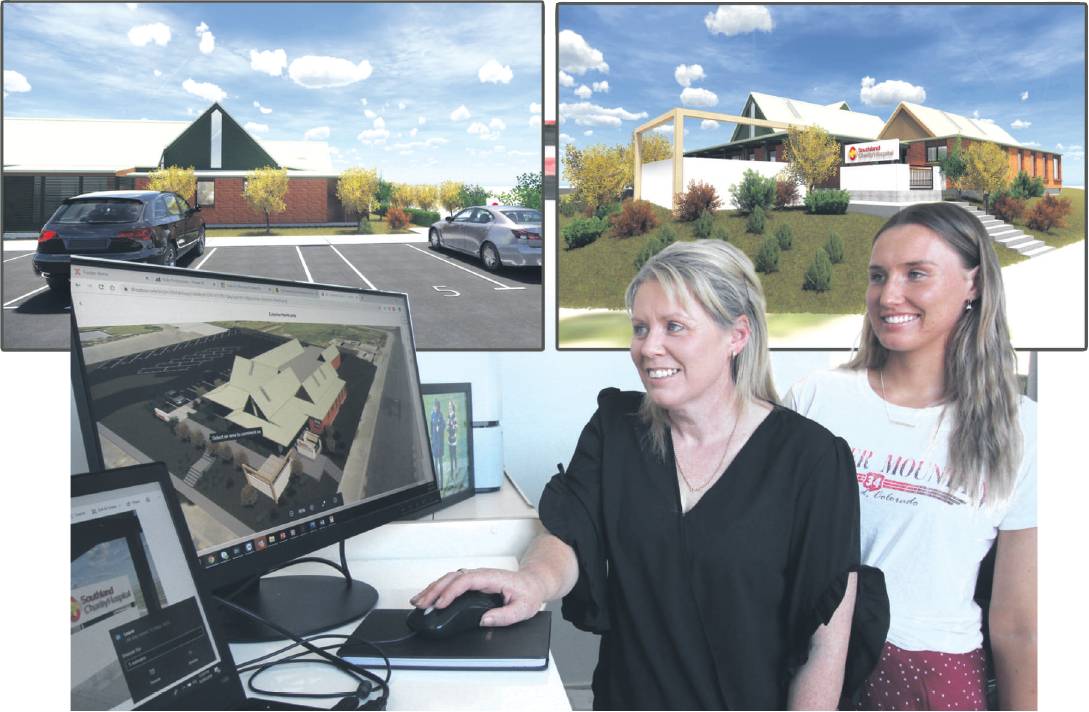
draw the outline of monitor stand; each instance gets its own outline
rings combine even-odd
[[[302,637],[333,629],[360,619],[374,608],[378,600],[378,594],[375,588],[364,582],[352,578],[347,568],[323,559],[304,557],[287,565],[306,562],[324,563],[340,570],[343,576],[315,575],[291,575],[259,577],[227,595],[219,594],[233,603]],[[224,636],[231,643],[247,643],[283,640],[284,636],[266,625],[220,605],[219,610]]]

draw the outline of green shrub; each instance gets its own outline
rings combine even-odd
[[[844,246],[841,238],[835,233],[831,233],[827,242],[824,247],[829,259],[832,264],[838,264],[843,262],[844,258]]]
[[[653,237],[649,239],[647,243],[639,253],[634,262],[635,269],[638,271],[646,262],[659,252],[670,244],[676,241],[676,234],[672,228],[668,225],[663,225]]]
[[[426,227],[442,219],[439,213],[415,208],[407,208],[405,211],[413,224]]]
[[[458,197],[458,203],[462,208],[485,205],[488,197],[488,192],[482,187],[478,185],[462,185]]]
[[[779,227],[775,234],[780,250],[787,251],[792,250],[793,239],[792,228],[788,225],[784,224]]]
[[[763,234],[765,227],[766,216],[763,208],[757,205],[749,215],[746,224],[746,232],[753,234]]]
[[[604,220],[608,220],[613,215],[620,212],[622,208],[620,202],[613,202],[609,203],[603,203],[597,207],[594,213],[594,217],[600,218]]]
[[[814,214],[845,214],[850,201],[850,194],[847,190],[824,189],[815,189],[807,194],[804,201],[807,212]]]
[[[607,227],[606,220],[596,217],[579,218],[572,221],[563,228],[562,233],[567,249],[573,249],[587,245],[597,240]]]
[[[558,208],[560,215],[568,218],[576,216],[574,215],[581,211],[581,207],[573,195],[567,194],[559,197]]]
[[[651,203],[644,200],[624,200],[620,212],[613,214],[610,219],[613,229],[613,234],[617,237],[628,237],[645,234],[657,226],[658,222]]]
[[[1009,192],[1015,198],[1025,199],[1044,196],[1045,191],[1045,185],[1042,177],[1032,177],[1026,172],[1022,170],[1014,178],[1010,187]]]
[[[1046,195],[1036,203],[1030,211],[1026,219],[1026,223],[1031,229],[1049,232],[1052,227],[1065,227],[1065,217],[1071,212],[1072,206],[1070,200],[1066,198],[1057,198],[1051,195]]]
[[[783,209],[792,205],[798,200],[798,186],[793,180],[778,180],[775,184],[775,200],[774,204],[776,209]]]
[[[778,271],[779,267],[780,251],[778,240],[774,237],[765,238],[757,255],[754,264],[757,271],[762,273],[769,274]]]
[[[677,220],[684,222],[689,222],[695,220],[705,211],[712,212],[721,206],[721,202],[713,186],[704,182],[691,181],[688,190],[677,195],[674,200],[674,215]]]
[[[805,273],[804,289],[821,292],[831,289],[832,266],[830,261],[828,255],[823,248],[818,248],[814,260]]]
[[[742,181],[730,187],[730,195],[739,212],[750,215],[757,206],[766,211],[770,209],[775,199],[776,193],[776,181],[772,178],[766,178],[755,170],[749,169],[743,173]]]
[[[728,242],[729,238],[728,231],[724,225],[717,225],[714,229],[712,235],[712,239],[720,240],[724,242]]]
[[[373,227],[370,220],[366,217],[364,217],[359,220],[357,230],[358,234],[366,235],[373,234]]]
[[[706,239],[710,237],[714,225],[712,213],[705,210],[700,215],[693,223],[693,233],[697,239]]]

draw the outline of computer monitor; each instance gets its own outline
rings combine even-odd
[[[90,467],[101,469],[154,460],[166,463],[208,586],[223,593],[304,555],[439,502],[439,494],[428,442],[407,297],[403,294],[73,257],[71,271],[76,404],[91,422],[85,446]],[[300,634],[324,630],[359,617],[377,601],[375,590],[359,581],[346,588],[345,579],[331,576],[270,576],[231,592],[238,602]],[[277,638],[271,630],[226,619],[232,641]]]

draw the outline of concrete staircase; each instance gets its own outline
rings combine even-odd
[[[191,486],[195,486],[205,472],[214,462],[214,456],[205,450],[200,459],[192,465],[184,479],[185,484]]]
[[[1026,235],[1020,230],[994,217],[983,212],[970,203],[961,201],[951,201],[955,204],[963,208],[978,218],[987,230],[989,236],[996,242],[1029,258],[1038,256],[1054,249],[1041,241]]]

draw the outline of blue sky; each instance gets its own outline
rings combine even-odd
[[[636,126],[671,109],[685,106],[732,114],[739,113],[750,90],[822,104],[846,99],[852,109],[887,119],[901,99],[967,116],[993,120],[1024,145],[1062,152],[1064,185],[1084,186],[1085,88],[1085,13],[1083,6],[1031,5],[770,5],[739,7],[708,5],[561,5],[558,23],[560,80],[558,88],[561,139],[579,145],[627,143]],[[686,121],[686,150],[727,142],[735,125],[704,129],[699,121]]]
[[[256,137],[275,140],[325,140],[333,150],[335,170],[355,165],[379,169],[386,179],[409,182],[434,182],[451,179],[491,186],[511,186],[519,173],[541,171],[541,8],[532,4],[157,3],[3,4],[4,115],[17,116],[179,120],[195,118],[215,100]]]

